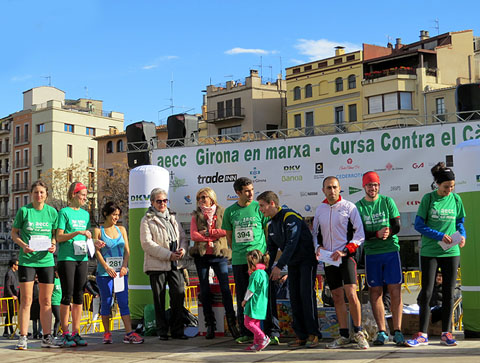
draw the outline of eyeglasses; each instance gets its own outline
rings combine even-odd
[[[201,197],[200,195],[197,199],[197,201],[201,200],[205,200],[210,197],[203,195]]]
[[[157,199],[159,200],[155,200],[155,203],[159,204],[163,203],[167,204],[168,203],[168,199]]]

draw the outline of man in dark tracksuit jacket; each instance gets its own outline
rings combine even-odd
[[[18,259],[11,259],[9,262],[9,268],[5,276],[4,285],[4,297],[12,297],[13,300],[7,300],[8,312],[5,317],[5,324],[3,336],[8,337],[13,334],[14,330],[12,325],[11,325],[14,314],[14,306],[15,302],[18,298],[18,281],[16,273],[18,269]]]
[[[276,265],[272,270],[270,277],[274,282],[281,277],[281,270],[288,265],[289,290],[293,319],[293,326],[297,339],[288,345],[293,346],[301,346],[314,347],[318,346],[318,340],[321,336],[318,325],[318,319],[315,286],[317,263],[312,236],[310,230],[301,216],[291,209],[281,209],[277,194],[268,190],[257,197],[260,207],[260,211],[267,217],[271,218],[267,225],[267,249],[270,255],[270,268],[272,267],[279,249],[283,252]]]

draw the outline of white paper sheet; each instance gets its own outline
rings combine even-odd
[[[439,241],[438,243],[443,250],[447,250],[459,244],[462,240],[462,236],[457,230],[452,236],[451,234],[452,241],[453,242],[449,244],[442,242],[444,241]]]
[[[91,239],[87,239],[87,246],[88,252],[90,256],[92,259],[95,254],[95,247],[93,241],[93,239],[89,238]]]
[[[33,249],[35,251],[46,251],[52,246],[52,242],[50,238],[47,236],[32,235],[30,240],[29,243],[29,247]]]
[[[114,292],[117,293],[124,291],[125,286],[124,281],[124,276],[120,277],[118,273],[117,275],[118,276],[114,278]]]
[[[333,252],[328,251],[324,249],[319,249],[319,260],[327,264],[339,267],[343,259],[339,258],[338,260],[334,261],[331,257],[331,256]]]

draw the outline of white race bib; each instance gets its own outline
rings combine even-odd
[[[85,240],[81,241],[73,241],[74,253],[76,255],[85,255],[87,252],[87,244]]]
[[[235,241],[239,243],[251,242],[254,240],[253,229],[252,227],[236,227],[235,230]]]
[[[106,260],[106,262],[109,268],[111,268],[118,272],[121,268],[123,263],[123,257],[107,257]]]

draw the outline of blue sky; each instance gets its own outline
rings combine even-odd
[[[437,34],[435,18],[439,21],[440,33],[470,29],[480,37],[479,0],[454,2],[441,0],[344,2],[264,0],[221,1],[103,0],[66,1],[34,0],[0,0],[0,118],[22,109],[22,92],[31,88],[48,84],[48,76],[52,85],[65,91],[67,98],[74,99],[85,97],[104,100],[104,110],[113,110],[125,113],[125,125],[142,120],[164,122],[170,113],[171,83],[173,78],[173,96],[174,112],[200,112],[203,91],[208,84],[218,84],[243,78],[249,74],[249,69],[256,68],[267,78],[274,77],[287,67],[334,55],[334,45],[345,45],[348,51],[360,49],[362,43],[383,45],[400,37],[404,43],[418,41],[420,30],[429,30],[431,36]]]

